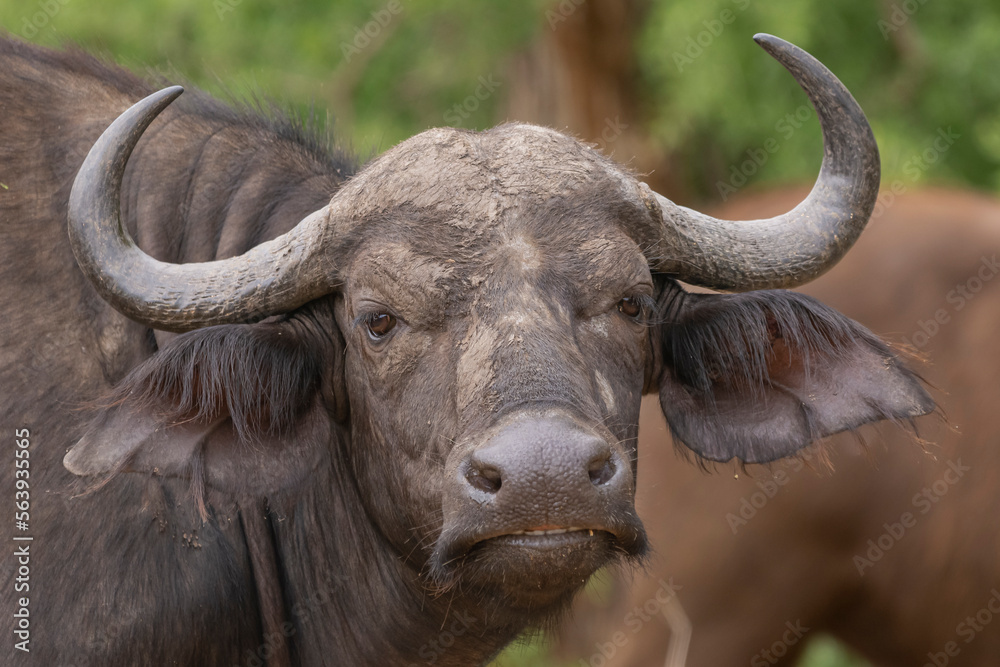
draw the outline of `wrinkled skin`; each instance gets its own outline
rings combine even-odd
[[[328,262],[338,287],[291,312],[254,323],[211,326],[176,336],[131,322],[106,304],[76,267],[64,229],[69,189],[86,151],[114,118],[150,89],[135,78],[89,59],[2,42],[0,101],[12,120],[0,128],[0,165],[19,165],[1,175],[4,226],[2,372],[5,420],[32,430],[33,522],[42,548],[33,556],[34,659],[48,665],[85,658],[98,665],[245,664],[267,644],[270,665],[475,664],[486,661],[522,631],[553,619],[599,566],[635,562],[645,551],[644,531],[633,506],[640,394],[653,391],[684,444],[708,458],[765,461],[792,453],[819,437],[877,419],[913,417],[934,407],[914,376],[872,333],[819,303],[780,291],[690,296],[670,276],[653,274],[649,256],[664,217],[646,187],[598,152],[550,129],[510,124],[482,133],[433,129],[398,145],[348,179],[351,164],[288,127],[196,97],[167,109],[142,138],[125,172],[121,209],[129,231],[145,251],[162,261],[181,263],[232,257],[285,232],[334,197],[350,210]]]

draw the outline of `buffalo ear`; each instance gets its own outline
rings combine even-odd
[[[130,373],[116,388],[83,437],[66,454],[63,465],[76,475],[109,477],[123,471],[189,478],[201,501],[205,486],[226,492],[262,496],[298,483],[317,465],[331,438],[336,407],[331,404],[319,360],[325,357],[312,338],[304,341],[299,330],[282,321],[249,325],[223,325],[182,334]]]
[[[659,349],[662,359],[659,383],[660,404],[674,436],[702,457],[719,462],[736,458],[749,463],[767,462],[792,454],[820,438],[878,420],[905,420],[931,412],[936,406],[917,378],[877,336],[855,322],[806,295],[780,290],[751,292],[740,294],[688,294],[673,285],[667,287],[671,307],[670,319],[659,326]]]

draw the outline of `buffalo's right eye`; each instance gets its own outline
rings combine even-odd
[[[642,310],[640,301],[634,297],[627,297],[620,300],[617,305],[619,311],[628,317],[636,318],[641,314]]]
[[[379,340],[388,334],[397,325],[397,320],[394,315],[386,313],[373,313],[365,318],[365,322],[368,330],[369,336],[374,340]]]

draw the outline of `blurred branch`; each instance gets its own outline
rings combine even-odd
[[[639,70],[636,55],[636,37],[650,4],[647,0],[564,0],[551,4],[542,17],[547,27],[529,49],[515,57],[509,79],[514,82],[508,96],[508,116],[565,130],[595,144],[606,153],[642,172],[665,165],[662,155],[646,133],[637,86]],[[671,191],[670,170],[663,168],[653,173],[649,183],[660,191]]]
[[[930,63],[926,47],[910,16],[904,14],[904,19],[900,20],[896,15],[901,11],[898,4],[892,0],[882,0],[881,5],[882,25],[887,27],[884,33],[894,51],[898,54],[901,67],[892,84],[894,96],[900,101],[907,104],[912,102],[927,69]]]
[[[369,40],[359,49],[356,44],[341,44],[345,56],[331,76],[331,83],[329,101],[331,107],[342,131],[351,132],[354,125],[354,109],[353,102],[356,90],[363,79],[368,66],[396,30],[399,20],[395,18],[382,27],[381,25],[373,37],[361,32]],[[352,55],[348,58],[346,48]],[[364,26],[358,30],[364,31]]]

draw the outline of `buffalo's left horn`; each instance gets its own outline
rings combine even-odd
[[[291,310],[330,291],[334,284],[329,265],[324,263],[322,249],[329,231],[328,219],[336,214],[332,204],[310,215],[286,234],[257,246],[237,257],[204,263],[174,264],[157,261],[138,248],[123,224],[120,211],[121,186],[128,158],[145,130],[158,114],[184,91],[176,85],[157,92],[136,103],[116,119],[93,146],[78,173],[70,193],[68,217],[70,241],[79,266],[104,299],[118,311],[136,321],[159,330],[181,332],[216,324],[248,322]]]
[[[856,241],[870,217],[878,192],[880,176],[879,151],[865,115],[848,90],[825,66],[803,50],[774,36],[759,33],[753,39],[788,69],[807,94],[818,115],[823,133],[824,155],[818,179],[808,197],[789,213],[768,219],[749,221],[723,221],[678,205],[653,192],[663,215],[662,244],[650,252],[658,255],[650,261],[658,271],[672,274],[687,282],[723,291],[740,291],[789,287],[809,282],[834,265]]]

